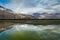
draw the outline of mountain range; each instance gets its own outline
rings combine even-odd
[[[33,15],[31,16],[33,16],[37,19],[60,19],[60,13],[49,13],[43,12],[45,13],[33,13]]]
[[[20,13],[16,13],[10,9],[6,8],[2,6],[0,6],[0,19],[60,19],[60,13],[49,13],[45,12],[41,13],[37,12],[36,13],[32,13],[32,15],[24,14]]]
[[[35,19],[33,16],[24,14],[19,14],[15,13],[11,10],[3,7],[1,5],[0,7],[0,19]]]

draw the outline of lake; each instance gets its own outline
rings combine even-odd
[[[23,24],[15,23],[17,24],[13,23],[15,24],[9,23],[0,23],[0,40],[60,40],[60,25],[37,25],[27,24]]]

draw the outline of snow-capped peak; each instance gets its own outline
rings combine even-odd
[[[8,12],[13,13],[13,11],[9,9],[2,6],[0,6],[0,10],[4,10]]]
[[[7,10],[2,6],[0,6],[0,10]]]

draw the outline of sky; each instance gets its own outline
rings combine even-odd
[[[12,10],[17,13],[25,13],[25,14],[37,12],[46,12],[50,13],[59,12],[60,14],[60,0],[0,0],[0,5],[1,5]]]

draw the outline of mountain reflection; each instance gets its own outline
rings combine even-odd
[[[15,24],[11,23],[0,23],[0,32],[1,30],[0,35],[0,39],[3,40],[60,40],[59,36],[60,38],[60,25],[38,25],[24,24],[18,24],[20,23],[17,24],[13,23]],[[3,29],[1,28],[6,29],[2,31],[1,29]]]
[[[0,23],[0,32],[7,30],[11,28],[13,27],[11,27],[12,23],[3,22],[5,23]]]

